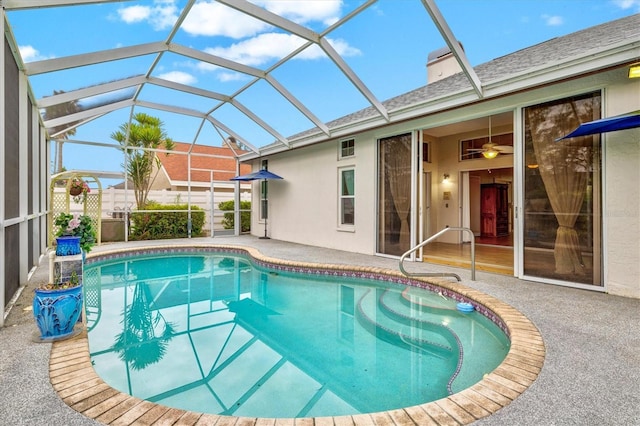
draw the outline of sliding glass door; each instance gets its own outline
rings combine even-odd
[[[410,248],[411,232],[412,178],[412,133],[407,133],[378,140],[378,180],[378,233],[377,252],[384,254],[400,256]]]
[[[555,141],[575,129],[580,123],[600,119],[601,95],[596,92],[523,108],[524,130],[524,215],[523,219],[524,233],[523,268],[524,275],[574,283],[601,286],[601,148],[599,135],[581,137]]]

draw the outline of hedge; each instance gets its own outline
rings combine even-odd
[[[178,212],[174,211],[160,212],[141,212],[131,212],[132,228],[130,234],[130,239],[135,240],[149,240],[162,239],[183,238],[188,237],[188,212]],[[202,229],[205,218],[205,212],[200,208],[196,206],[191,206],[191,214],[192,224],[191,237],[197,237],[202,235]],[[151,201],[146,204],[145,210],[188,210],[188,204],[182,204],[164,205]]]
[[[234,200],[229,200],[231,201],[220,202],[218,206],[219,210],[228,211],[228,213],[224,213],[223,217],[222,222],[224,229],[234,229]],[[251,201],[240,201],[240,209],[248,211],[241,211],[241,232],[249,232],[251,228]]]

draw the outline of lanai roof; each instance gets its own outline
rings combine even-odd
[[[594,61],[590,64],[587,60],[600,59],[608,55],[614,58],[606,66],[612,66],[640,59],[640,13],[596,26],[532,46],[479,65],[473,68],[484,86],[484,99],[558,80],[590,72],[602,66],[601,61]],[[437,102],[455,95],[460,95],[459,106],[469,102],[468,97],[461,96],[473,92],[473,87],[463,73],[459,73],[381,102],[392,116],[410,108],[414,115],[426,114],[443,108]],[[374,108],[368,107],[327,123],[328,129],[339,129],[370,120],[375,120],[382,124]],[[319,129],[310,129],[291,137],[292,141],[307,139],[320,134]],[[509,81],[515,81],[518,85],[504,89],[499,86]],[[546,74],[541,81],[532,77]]]
[[[157,7],[159,3],[149,0],[130,1],[94,0],[3,0],[2,5],[7,14],[6,31],[19,66],[27,74],[32,86],[40,88],[31,97],[40,110],[53,109],[64,110],[54,118],[48,118],[43,122],[53,138],[69,129],[87,125],[117,111],[127,111],[127,117],[140,110],[164,111],[182,116],[195,128],[193,144],[199,144],[200,129],[213,127],[217,145],[231,136],[251,151],[242,158],[253,158],[307,144],[349,135],[354,132],[436,112],[445,107],[449,108],[494,97],[586,73],[601,67],[628,63],[639,58],[640,14],[634,15],[551,40],[472,67],[434,0],[414,1],[440,39],[430,50],[448,45],[464,72],[381,102],[344,58],[349,54],[340,49],[339,37],[341,28],[359,21],[376,4],[376,0],[359,0],[333,22],[306,26],[264,2],[237,0],[176,0],[169,2],[172,6],[171,25],[166,26],[157,39],[140,42],[129,40],[126,46],[106,48],[112,38],[109,34],[87,37],[90,51],[71,52],[68,56],[24,62],[19,52],[20,40],[13,37],[12,18],[18,14],[54,10],[63,12],[72,7],[85,9],[82,25],[86,27],[101,6],[117,3],[143,8]],[[261,67],[226,56],[221,46],[215,46],[216,38],[211,38],[213,48],[199,49],[191,47],[188,26],[204,9],[212,7],[227,17],[246,20],[247,25],[267,26],[272,29],[264,43],[292,42],[287,53]],[[294,57],[312,53],[323,56],[330,67],[333,99],[337,112],[341,96],[360,96],[367,106],[353,113],[348,112],[337,119],[323,120],[310,104],[295,96],[289,88],[299,82],[282,83],[279,79],[280,69],[299,66]],[[244,78],[231,92],[216,91],[205,84],[180,84],[168,74],[159,72],[180,61],[189,61],[193,66],[221,69]],[[98,67],[116,69],[113,80],[76,88],[74,75],[85,77]],[[74,23],[54,22],[49,35],[73,31]],[[243,137],[249,127],[259,127],[263,136],[260,141]],[[73,87],[55,95],[50,95],[61,88],[50,82],[64,81]],[[304,80],[305,69],[301,66],[299,74],[302,84],[314,85],[318,82]],[[298,128],[288,136],[280,128]],[[51,77],[44,86],[38,79],[42,76]],[[284,114],[277,113],[286,110],[288,123],[282,123]],[[29,29],[23,25],[16,29],[22,34]],[[390,52],[389,61],[400,60]],[[403,24],[389,22],[390,29]],[[238,125],[231,116],[243,118]],[[123,78],[123,70],[131,73]]]

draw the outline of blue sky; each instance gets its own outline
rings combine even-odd
[[[523,48],[605,22],[640,12],[640,0],[435,0],[456,37],[463,43],[469,62],[474,66]],[[9,11],[9,21],[24,62],[28,62],[165,40],[186,0],[143,0],[106,3],[95,5]],[[380,102],[426,84],[426,58],[430,52],[446,45],[419,0],[380,0],[328,35],[332,44]],[[199,0],[174,38],[173,42],[265,70],[300,44],[299,39],[211,0]],[[368,106],[368,102],[321,51],[309,48],[271,74],[322,121],[326,122]],[[67,91],[146,73],[154,57],[148,56],[76,69],[34,76],[30,80],[36,98],[51,95],[55,89]],[[152,73],[153,76],[229,95],[252,80],[245,75],[218,68],[172,53],[165,53]],[[319,33],[357,7],[364,1],[338,0],[292,1],[251,0],[257,5]],[[259,82],[236,98],[286,137],[314,126],[264,82]],[[199,130],[201,120],[155,110],[138,110],[160,117],[173,140],[220,146],[221,137],[208,122]],[[117,151],[75,146],[65,152],[65,167],[113,171],[120,170],[121,156]],[[79,128],[72,139],[111,143],[110,134],[129,118],[129,108],[110,113]],[[222,107],[211,115],[235,129],[249,142],[262,147],[275,139],[231,107]],[[206,112],[218,103],[201,97],[147,87],[141,97],[148,101],[183,106]]]

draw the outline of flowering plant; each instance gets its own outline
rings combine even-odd
[[[44,290],[55,290],[72,288],[80,285],[79,280],[78,274],[75,270],[71,272],[70,276],[66,281],[61,278],[59,272],[54,278],[54,283],[49,283],[43,284],[39,286],[39,289]]]
[[[70,184],[69,190],[73,197],[74,202],[79,203],[85,199],[87,194],[91,191],[88,184],[84,180],[77,178],[73,178]]]
[[[92,219],[86,215],[77,215],[61,212],[55,217],[54,224],[57,227],[55,236],[59,237],[64,236],[73,236],[80,237],[80,246],[85,252],[89,252],[96,241],[96,235]]]

